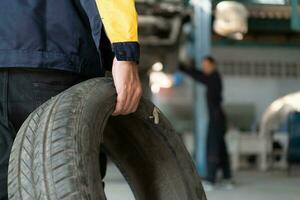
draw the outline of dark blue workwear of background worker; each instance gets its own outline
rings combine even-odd
[[[0,0],[0,7],[0,200],[7,199],[7,171],[10,148],[19,128],[28,115],[37,107],[51,97],[73,85],[89,78],[103,76],[106,68],[111,68],[113,56],[119,61],[139,61],[139,46],[136,40],[137,30],[137,23],[134,0],[128,0],[128,4],[124,7],[121,0],[105,1],[102,6],[101,1],[91,0]],[[103,24],[107,24],[107,34],[111,40],[109,41],[104,31]],[[126,16],[122,20],[113,18],[119,14]],[[99,10],[104,11],[99,15]],[[130,28],[129,32],[126,27]],[[114,33],[115,28],[117,33]]]
[[[221,169],[223,173],[223,179],[230,180],[232,175],[231,174],[229,159],[226,145],[225,140],[225,136],[227,127],[226,123],[226,119],[225,115],[223,111],[222,104],[223,99],[222,96],[223,86],[221,77],[219,73],[216,68],[214,59],[210,57],[205,57],[202,63],[206,62],[206,72],[198,70],[193,68],[189,69],[182,66],[180,69],[192,77],[197,81],[205,85],[206,89],[206,97],[208,108],[209,119],[207,139],[206,143],[207,149],[206,155],[207,165],[207,174],[205,178],[209,183],[215,184],[216,180],[217,171]]]

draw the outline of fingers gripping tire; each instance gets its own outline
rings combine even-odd
[[[137,113],[127,116],[109,118],[113,111],[116,94],[111,80],[104,78],[87,81],[71,88],[65,92],[55,97],[32,113],[20,130],[14,143],[10,159],[8,183],[9,200],[40,200],[58,200],[62,199],[71,200],[83,199],[100,200],[105,200],[101,179],[99,159],[100,143],[122,171],[132,189],[136,199],[145,200],[204,200],[205,196],[201,184],[191,160],[181,141],[171,128],[166,120],[151,103],[143,100]]]

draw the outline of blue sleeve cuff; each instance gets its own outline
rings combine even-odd
[[[120,42],[118,43],[113,43],[112,46],[114,52],[117,60],[120,61],[134,61],[139,62],[140,58],[140,46],[138,42]]]

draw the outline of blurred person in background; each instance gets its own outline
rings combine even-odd
[[[198,82],[204,84],[206,88],[206,96],[209,116],[209,120],[207,142],[207,174],[204,181],[203,185],[206,190],[210,190],[214,189],[217,181],[217,173],[219,169],[223,171],[223,177],[222,186],[228,189],[232,188],[233,186],[232,176],[230,166],[229,158],[225,141],[225,135],[227,130],[226,119],[222,106],[223,96],[222,98],[223,85],[221,76],[217,69],[216,62],[214,58],[210,56],[206,56],[202,61],[202,70],[198,70],[194,68],[191,69],[181,65],[180,69]]]

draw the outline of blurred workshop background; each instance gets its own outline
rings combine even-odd
[[[207,173],[207,154],[206,149],[208,133],[209,115],[206,96],[206,87],[179,70],[180,65],[190,68],[197,68],[201,70],[203,57],[210,55],[215,59],[218,70],[223,80],[223,105],[227,120],[226,144],[228,149],[233,176],[232,181],[234,187],[226,188],[217,185],[207,191],[208,200],[221,200],[225,199],[238,200],[298,200],[300,196],[300,169],[297,165],[300,161],[300,9],[298,0],[240,0],[236,1],[202,0],[136,0],[136,6],[139,14],[140,30],[140,39],[142,54],[140,68],[145,96],[152,99],[155,103],[169,119],[183,140],[194,159],[200,176],[205,177]],[[119,200],[129,200],[134,199],[128,186],[115,167],[111,166],[108,173],[106,190],[108,195],[108,199]]]

